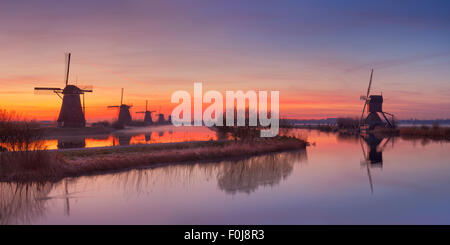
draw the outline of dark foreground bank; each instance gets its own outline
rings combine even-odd
[[[110,171],[119,171],[133,168],[150,167],[160,164],[165,164],[196,161],[209,161],[240,157],[246,157],[254,155],[288,150],[305,149],[307,141],[292,137],[276,137],[274,138],[260,139],[249,141],[230,141],[186,142],[175,144],[141,145],[123,148],[104,148],[96,150],[76,150],[64,152],[36,151],[25,153],[16,152],[12,153],[5,152],[0,154],[0,181],[56,181],[62,178],[102,173]]]

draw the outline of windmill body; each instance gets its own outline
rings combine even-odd
[[[41,87],[36,87],[34,91],[52,91],[56,94],[62,99],[62,103],[61,107],[57,121],[59,127],[86,127],[85,111],[84,100],[84,93],[88,92],[92,92],[92,89],[83,89],[77,86],[68,84],[69,75],[70,61],[71,54],[69,52],[66,57],[66,64],[65,85],[64,89],[59,88]],[[80,95],[83,95],[83,105],[81,100]]]
[[[125,125],[129,124],[132,120],[131,114],[129,108],[130,110],[131,106],[123,104],[120,107],[118,119],[119,123]]]
[[[63,96],[61,109],[57,121],[60,126],[65,127],[85,127],[85,117],[84,115],[80,97],[81,91],[79,88],[73,85],[67,85],[62,92]]]
[[[145,111],[144,122],[150,125],[153,124],[152,116],[151,115],[152,111]]]
[[[165,117],[163,113],[161,113],[161,107],[160,105],[159,112],[157,115],[157,119],[156,124],[160,125],[164,125],[168,124],[168,121],[165,120]],[[169,118],[170,120],[170,115]]]
[[[164,114],[159,113],[158,116],[158,124],[165,124],[166,123],[165,119]]]
[[[369,98],[367,106],[367,110],[368,114],[364,122],[368,125],[370,129],[374,129],[376,127],[385,127],[385,122],[380,118],[379,113],[383,113],[382,108],[383,99],[382,95],[370,95]]]

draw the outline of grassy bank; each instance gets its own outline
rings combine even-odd
[[[102,173],[110,171],[117,171],[143,167],[150,167],[158,164],[162,164],[197,161],[209,161],[220,160],[229,158],[244,157],[260,154],[289,150],[304,149],[307,144],[305,141],[295,138],[289,137],[275,137],[277,138],[261,139],[253,141],[193,142],[187,142],[178,144],[156,145],[158,146],[145,145],[123,148],[107,148],[96,150],[82,150],[62,152],[55,152],[41,151],[39,157],[39,164],[35,164],[31,161],[4,161],[0,163],[0,181],[56,181],[64,177],[71,177]],[[2,157],[14,157],[9,153],[2,153]]]
[[[450,140],[450,127],[440,127],[436,126],[430,127],[426,126],[423,126],[419,127],[405,127],[399,128],[398,132],[399,136],[405,139],[421,139],[442,140]]]
[[[413,126],[411,127],[402,127],[394,129],[386,128],[380,128],[373,131],[374,134],[384,135],[397,136],[401,137],[402,139],[409,140],[424,139],[429,140],[442,141],[442,140],[446,141],[450,140],[450,127],[442,127],[436,126],[432,127],[428,126],[421,126],[419,127]]]
[[[450,127],[441,127],[438,125],[429,126],[424,125],[420,126],[405,127],[385,128],[376,128],[368,133],[380,134],[379,135],[399,136],[403,139],[409,140],[410,139],[418,139],[441,140],[450,140]],[[294,125],[289,127],[296,128],[312,130],[317,130],[323,132],[333,132],[342,134],[346,134],[357,135],[360,133],[359,126],[359,120],[352,118],[338,118],[336,124],[332,125]]]

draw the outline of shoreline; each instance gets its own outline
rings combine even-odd
[[[424,126],[406,126],[395,128],[381,128],[368,131],[363,134],[372,134],[382,136],[394,136],[399,137],[406,140],[421,140],[450,141],[450,127],[438,127],[428,126],[422,125]],[[349,129],[338,128],[337,126],[331,125],[295,125],[289,128],[300,129],[313,130],[317,130],[321,132],[332,133],[337,133],[351,135],[361,135],[361,130],[355,128]]]
[[[78,177],[88,175],[92,175],[143,168],[151,168],[156,166],[185,163],[209,162],[237,158],[244,158],[258,155],[284,151],[299,150],[305,149],[308,144],[306,141],[297,138],[289,137],[279,137],[268,139],[260,139],[252,141],[221,141],[187,142],[167,144],[151,145],[137,145],[124,148],[117,148],[113,149],[109,148],[95,149],[88,150],[84,149],[60,152],[38,151],[40,159],[36,162],[40,164],[16,161],[10,166],[5,165],[1,166],[0,177],[0,182],[33,182],[46,181],[55,182],[67,177]]]

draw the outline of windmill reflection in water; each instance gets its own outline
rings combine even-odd
[[[390,136],[386,137],[370,133],[368,134],[360,134],[360,142],[364,160],[361,161],[361,166],[365,166],[367,170],[371,191],[372,195],[374,191],[373,182],[371,172],[371,168],[382,168],[383,164],[383,152],[386,148],[389,142],[391,142],[393,148],[394,142],[394,138]]]

